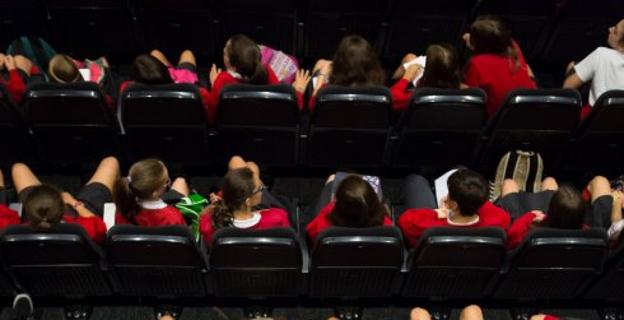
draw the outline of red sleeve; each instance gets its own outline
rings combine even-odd
[[[508,212],[501,208],[495,205],[489,201],[486,201],[478,211],[477,214],[482,218],[483,222],[482,226],[492,226],[499,227],[506,230],[509,226],[511,222],[511,218]]]
[[[511,226],[507,231],[507,245],[508,249],[513,249],[517,248],[526,236],[531,229],[533,220],[535,217],[534,213],[526,213],[515,220]]]
[[[10,225],[16,225],[21,223],[21,220],[17,212],[13,210],[2,204],[0,204],[0,228],[2,228],[6,227]]]
[[[212,213],[209,211],[201,216],[199,226],[200,232],[205,242],[205,243],[210,244],[212,240],[212,236],[214,232],[214,229],[212,223]]]
[[[122,224],[131,224],[129,220],[120,212],[118,210],[115,215],[115,225]]]
[[[115,106],[113,98],[109,95],[108,94],[104,94],[104,96],[105,102],[108,108],[114,113],[115,109],[116,109]]]
[[[279,226],[286,227],[291,227],[290,221],[288,216],[288,212],[285,211],[285,210],[277,208],[274,209],[277,209],[281,217]]]
[[[430,227],[437,226],[436,219],[437,221],[437,215],[435,211],[430,209],[409,209],[400,216],[398,223],[398,225],[402,232],[409,247],[415,246],[423,232]]]
[[[470,87],[479,87],[482,85],[482,81],[477,67],[475,63],[474,62],[474,58],[470,61],[469,61],[467,70],[465,75],[464,82],[464,83]]]
[[[206,119],[207,118],[209,123],[214,123],[215,120],[216,122],[216,113],[215,115],[216,110],[211,110],[209,102],[211,98],[210,96],[210,92],[205,88],[200,86],[199,91],[206,115]]]
[[[119,91],[119,94],[121,94],[126,90],[129,85],[133,83],[132,81],[125,81],[121,83]]]
[[[297,104],[300,111],[303,111],[304,107],[304,94],[299,92],[300,91],[295,91],[297,99]]]
[[[392,95],[393,101],[393,109],[396,111],[404,111],[407,107],[410,99],[412,95],[412,92],[406,90],[410,82],[406,79],[402,78],[393,85],[390,89]]]
[[[331,202],[325,206],[320,212],[306,227],[306,232],[310,241],[315,242],[317,237],[319,233],[331,225],[326,217],[334,210],[334,202]]]
[[[212,87],[203,98],[204,100],[204,104],[207,109],[209,122],[213,124],[216,120],[216,116],[219,99],[220,92],[223,87],[229,84],[236,83],[236,78],[231,77],[227,72],[223,71],[219,73]]]
[[[107,230],[104,222],[101,218],[97,216],[85,217],[77,216],[79,217],[71,217],[65,216],[64,221],[68,223],[73,223],[80,224],[85,230],[91,239],[98,243],[104,243],[106,235]]]
[[[9,78],[7,84],[6,82],[7,89],[11,95],[12,99],[16,104],[20,104],[22,102],[24,94],[26,90],[26,87],[24,83],[17,70],[18,69],[16,69],[9,71]]]
[[[278,84],[280,83],[279,80],[275,74],[273,70],[270,66],[266,65],[264,65],[265,68],[267,72],[267,84],[271,84],[270,85],[274,84]]]
[[[312,96],[308,101],[308,109],[310,113],[314,111],[315,103],[316,99],[315,96]]]

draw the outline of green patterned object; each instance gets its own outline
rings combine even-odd
[[[176,205],[183,215],[187,223],[191,228],[192,232],[197,242],[200,238],[199,224],[201,212],[209,205],[209,201],[204,197],[199,194],[195,193],[183,198]]]

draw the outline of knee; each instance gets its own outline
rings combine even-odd
[[[13,176],[20,175],[21,173],[30,171],[30,169],[26,164],[22,163],[16,163],[12,166],[12,170],[11,171]]]
[[[112,168],[118,170],[119,170],[120,166],[119,162],[117,158],[113,156],[108,156],[101,161],[101,165]]]
[[[240,156],[236,155],[232,157],[228,163],[228,169],[230,170],[237,169],[241,168],[246,167],[246,163],[244,159]]]
[[[460,317],[460,319],[467,320],[478,320],[483,319],[483,316],[482,311],[480,307],[476,305],[469,305],[462,310]]]
[[[502,189],[504,190],[517,191],[519,188],[516,182],[512,179],[505,179],[502,184]]]
[[[18,55],[20,54],[14,56],[14,59],[16,63],[31,63],[30,59],[22,55]]]
[[[546,316],[542,314],[537,314],[539,315],[535,315],[531,316],[530,320],[543,320],[547,317]]]
[[[555,178],[551,177],[547,177],[543,180],[542,185],[542,190],[557,190],[558,188],[558,184]]]
[[[428,311],[422,308],[416,307],[417,308],[413,308],[410,313],[410,320],[427,320],[431,319],[431,316]]]
[[[194,58],[194,55],[192,51],[188,49],[184,50],[181,54],[181,58],[189,57],[190,58]]]
[[[177,185],[188,185],[188,184],[185,178],[181,177],[176,177],[172,183],[172,184]]]
[[[590,185],[593,187],[609,187],[610,189],[610,183],[608,179],[606,177],[602,176],[596,176],[591,180]]]
[[[407,53],[402,60],[403,63],[406,63],[413,60],[417,59],[417,56],[413,53]]]
[[[164,55],[161,51],[157,49],[154,49],[150,51],[150,55],[155,56],[164,56]]]

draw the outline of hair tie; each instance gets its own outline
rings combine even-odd
[[[131,184],[132,182],[131,176],[129,175],[124,178],[126,179],[128,184]]]

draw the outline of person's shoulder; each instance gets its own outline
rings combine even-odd
[[[275,207],[273,208],[265,209],[258,212],[261,214],[262,218],[269,217],[286,217],[288,216],[288,212],[281,208],[277,208]]]
[[[399,219],[399,223],[415,223],[413,224],[420,223],[426,221],[437,220],[437,214],[434,209],[426,208],[416,208],[414,209],[409,209],[404,212]]]

